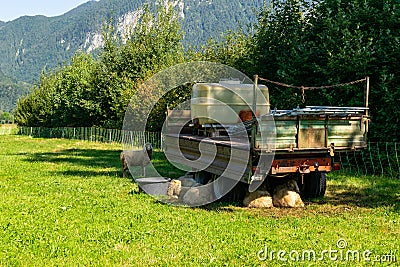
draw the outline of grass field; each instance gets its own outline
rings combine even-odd
[[[156,201],[147,195],[138,192],[137,186],[129,179],[120,177],[119,158],[120,146],[116,145],[54,139],[40,139],[11,135],[0,136],[0,266],[75,266],[79,265],[114,266],[303,266],[388,266],[398,266],[400,261],[400,179],[391,179],[383,177],[355,177],[337,173],[328,175],[328,190],[325,198],[306,203],[305,209],[280,209],[250,210],[236,205],[219,203],[200,208],[173,207]],[[162,172],[170,177],[179,173],[170,174],[171,168],[166,164],[161,155],[157,153],[154,163]]]
[[[0,124],[0,135],[4,135],[15,134],[17,133],[18,129],[16,124]]]

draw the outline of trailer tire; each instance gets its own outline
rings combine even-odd
[[[326,187],[326,173],[324,172],[320,172],[316,171],[318,172],[313,172],[306,175],[305,176],[305,184],[303,194],[305,198],[314,198],[321,197],[325,195]]]
[[[323,197],[325,195],[326,189],[326,181],[327,183],[326,174],[327,173],[323,172],[321,173],[320,184],[320,190],[319,197]]]

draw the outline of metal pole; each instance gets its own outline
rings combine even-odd
[[[268,86],[266,90],[267,92],[266,98],[267,106],[267,113],[270,113],[271,111],[269,94],[269,90]]]
[[[368,106],[369,104],[369,95],[370,85],[369,76],[367,76],[366,79],[366,100],[365,107],[367,108],[366,111],[366,116],[370,115],[369,114]]]
[[[253,101],[252,106],[253,120],[251,128],[251,148],[252,150],[255,146],[256,132],[257,122],[256,124],[256,111],[257,105],[256,107],[257,102],[257,98],[256,96],[258,85],[258,75],[254,75],[254,79],[253,94]]]
[[[254,75],[254,80],[253,93],[253,97],[252,110],[254,114],[255,117],[256,114],[256,110],[257,98],[256,91],[258,87],[258,75]]]
[[[366,119],[366,129],[365,129],[367,133],[369,130],[369,118],[368,120],[369,112],[369,106],[368,108],[369,102],[369,97],[370,85],[369,76],[367,76],[366,79],[366,101],[365,105],[366,109],[366,113],[365,113],[367,118]]]

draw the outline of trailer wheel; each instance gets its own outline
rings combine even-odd
[[[324,196],[326,189],[326,173],[324,172],[312,172],[312,173],[305,175],[305,182],[303,194],[305,198],[315,198],[319,197]]]
[[[325,195],[326,189],[326,181],[327,183],[326,174],[324,171],[322,174],[321,172],[320,185],[320,192],[319,196],[321,197]]]

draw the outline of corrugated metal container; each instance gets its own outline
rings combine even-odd
[[[271,149],[288,149],[296,147],[297,123],[297,117],[286,117],[281,117],[277,119],[276,117],[274,121],[261,119],[259,125],[259,130],[256,136],[256,140],[255,147],[258,148],[270,150]],[[261,136],[260,132],[263,132],[263,138],[266,140],[261,140]]]
[[[366,131],[363,116],[326,116],[295,115],[291,116],[279,116],[274,118],[276,138],[266,138],[262,141],[260,131],[266,136],[274,131],[273,125],[270,121],[261,119],[259,126],[259,132],[257,133],[255,147],[268,150],[273,149],[279,150],[306,149],[318,149],[329,148],[332,142],[336,149],[352,149],[358,147],[362,147],[366,145]]]
[[[329,144],[333,142],[336,148],[347,147],[361,147],[366,145],[365,126],[361,117],[349,117],[347,118],[330,118],[328,128],[328,140]]]
[[[308,117],[310,116],[303,117],[301,116],[299,120],[298,133],[298,143],[297,148],[320,148],[327,147],[326,136],[326,127],[325,129],[326,122],[325,117],[320,118],[315,116]]]
[[[193,86],[191,106],[192,119],[198,119],[201,125],[214,123],[227,124],[239,123],[239,117],[238,115],[240,111],[246,111],[251,109],[253,101],[253,84],[241,84],[238,82],[223,82],[219,83],[198,83]],[[263,85],[259,85],[256,96],[256,111],[257,115],[262,115],[269,112],[269,105],[266,101],[268,98],[268,88]],[[227,104],[231,109],[227,108]]]

